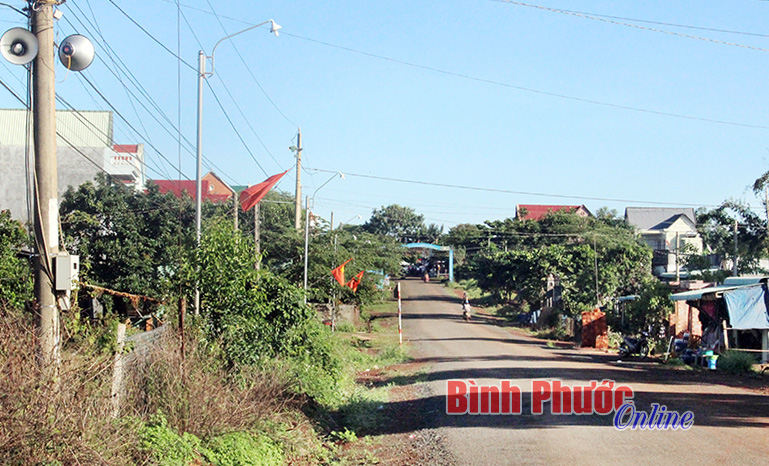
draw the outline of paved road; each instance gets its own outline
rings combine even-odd
[[[417,360],[428,364],[427,385],[423,398],[401,407],[420,414],[415,426],[404,425],[403,430],[432,429],[440,434],[459,465],[529,464],[764,464],[769,454],[769,396],[723,383],[713,383],[710,372],[692,371],[672,371],[648,362],[636,361],[617,362],[617,356],[590,351],[549,348],[540,341],[513,334],[509,330],[478,320],[468,323],[462,321],[459,300],[438,284],[425,284],[418,280],[403,280],[404,339],[411,342]],[[612,415],[552,415],[547,403],[544,415],[531,415],[531,381],[535,379],[559,379],[571,386],[588,384],[592,380],[610,379],[633,388],[638,409],[649,411],[651,402],[666,405],[669,410],[694,412],[694,425],[689,431],[619,431],[612,426]],[[450,416],[444,413],[448,379],[471,379],[479,384],[499,384],[501,379],[511,380],[522,390],[523,414],[508,416]]]

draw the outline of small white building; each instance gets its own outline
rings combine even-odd
[[[690,250],[698,254],[702,253],[703,247],[703,241],[696,228],[696,217],[693,208],[628,207],[625,211],[625,220],[638,229],[644,242],[654,251],[653,264],[653,272],[657,275],[664,273],[674,273],[682,261],[680,254],[686,245],[691,246]]]

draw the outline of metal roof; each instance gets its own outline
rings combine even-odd
[[[676,218],[682,215],[686,217],[696,226],[696,217],[693,208],[669,208],[647,207],[628,207],[625,211],[625,218],[628,223],[642,230],[662,229],[668,227],[674,222]]]
[[[668,297],[673,301],[686,301],[700,299],[703,295],[723,292],[744,287],[739,285],[721,285],[683,292],[672,294]]]
[[[57,110],[56,114],[57,146],[64,147],[70,144],[76,147],[113,147],[112,111],[79,111]],[[0,145],[17,146],[26,146],[27,117],[29,112],[25,109],[0,109]]]
[[[767,276],[742,276],[740,277],[727,277],[724,281],[723,285],[736,286],[749,285],[753,285],[767,282]]]

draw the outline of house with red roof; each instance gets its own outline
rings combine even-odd
[[[539,221],[551,213],[560,212],[574,213],[575,214],[584,217],[592,216],[589,210],[583,205],[530,205],[516,204],[516,219],[521,220],[532,220]]]
[[[225,202],[231,199],[235,193],[224,181],[213,172],[208,172],[201,180],[201,184],[202,200],[217,203]],[[170,192],[179,198],[186,194],[194,200],[196,199],[196,180],[152,180],[159,188],[161,193],[165,193]]]

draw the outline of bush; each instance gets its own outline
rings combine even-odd
[[[207,441],[203,441],[195,435],[188,433],[179,434],[170,426],[163,414],[152,415],[151,420],[139,430],[141,449],[149,454],[152,460],[160,466],[186,466],[190,464],[202,464],[203,458],[215,466],[225,466],[258,465],[267,466],[284,464],[285,459],[280,445],[264,435],[246,432],[233,432],[214,437]]]
[[[756,362],[755,358],[750,354],[745,352],[734,350],[729,350],[720,355],[717,364],[718,369],[731,374],[745,374],[753,371],[753,366]]]
[[[202,455],[215,466],[235,466],[258,465],[262,466],[283,465],[285,461],[281,446],[266,436],[247,432],[236,432],[213,438],[207,443]]]
[[[22,308],[25,302],[32,298],[33,283],[30,265],[27,260],[17,257],[18,252],[27,244],[27,236],[22,225],[11,218],[9,210],[0,210],[0,307]]]

